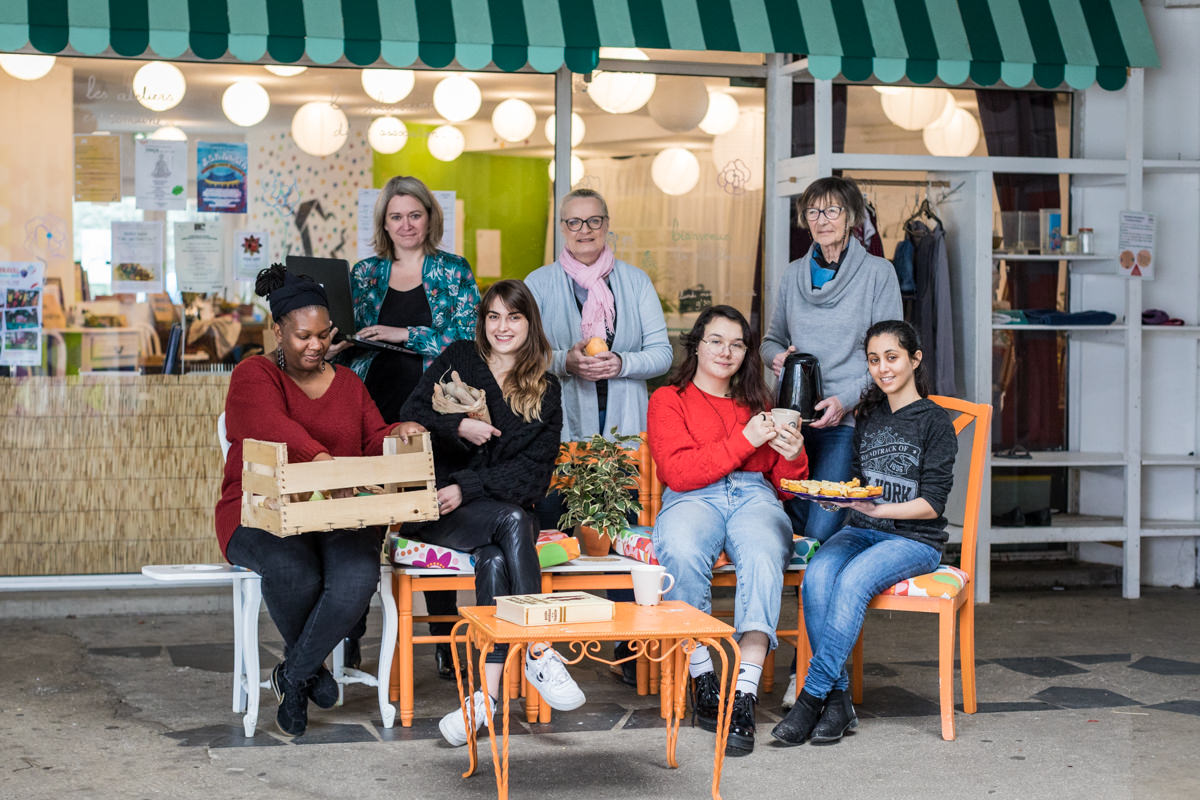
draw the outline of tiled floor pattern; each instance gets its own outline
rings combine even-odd
[[[1104,653],[1040,657],[978,659],[977,673],[992,665],[1028,677],[1029,697],[1002,702],[979,702],[978,713],[1049,712],[1067,709],[1103,709],[1144,706],[1139,700],[1104,688],[1060,684],[1057,679],[1092,674],[1104,685],[1121,685],[1119,670],[1135,670],[1162,676],[1200,675],[1200,663],[1155,657],[1134,657],[1128,653]],[[416,718],[411,728],[384,729],[373,713],[371,723],[357,724],[328,723],[312,726],[303,736],[290,740],[277,736],[271,723],[275,706],[268,692],[263,694],[258,735],[246,739],[238,721],[164,733],[182,746],[220,748],[438,739],[437,718]],[[591,702],[575,712],[555,713],[552,723],[529,725],[514,706],[511,718],[511,734],[578,732],[662,727],[664,723],[648,698],[640,698],[630,690],[630,707],[614,702]],[[900,676],[899,669],[915,669],[931,673],[921,684],[936,687],[936,661],[915,661],[886,664],[865,663],[866,689],[857,713],[864,717],[910,717],[939,715],[936,695],[923,696],[886,681]],[[209,644],[100,648],[89,648],[91,655],[127,658],[158,658],[165,649],[175,666],[229,674],[233,657],[231,644]],[[1200,699],[1181,698],[1144,707],[1200,717]],[[779,719],[778,696],[783,687],[779,686],[759,709],[759,726],[770,725]],[[266,643],[260,648],[261,664],[270,665],[280,657],[278,650]],[[370,652],[370,640],[364,641],[364,652]]]

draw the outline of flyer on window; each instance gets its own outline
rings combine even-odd
[[[225,285],[220,228],[218,223],[208,222],[179,222],[174,224],[174,243],[175,271],[179,292],[213,293],[222,291]]]
[[[1118,246],[1119,274],[1126,277],[1137,277],[1143,279],[1154,279],[1155,253],[1156,216],[1150,213],[1135,211],[1121,211],[1119,217]]]
[[[0,262],[0,365],[15,366],[39,366],[42,361],[42,296],[44,288],[44,264],[37,262]]]
[[[187,200],[186,192],[187,172],[187,142],[145,139],[135,142],[135,191],[137,208],[148,210],[186,210]]]
[[[270,266],[269,236],[266,231],[256,231],[240,230],[235,233],[233,249],[234,276],[237,281],[254,281],[261,270]]]
[[[111,222],[112,238],[111,262],[112,266],[112,292],[117,293],[163,292],[163,226],[161,222]]]
[[[373,243],[374,235],[374,208],[381,189],[358,189],[357,206],[357,261],[376,255]]]
[[[247,213],[248,146],[244,143],[217,143],[201,141],[197,143],[198,170],[196,179],[198,208],[200,212]]]
[[[82,202],[119,202],[121,198],[121,156],[120,137],[114,135],[96,134],[77,135],[75,137],[74,167],[75,187],[75,200]]]
[[[456,247],[457,237],[456,233],[457,227],[457,214],[456,191],[448,191],[438,190],[431,192],[443,211],[444,225],[443,236],[437,247],[447,252],[459,254],[460,248]]]

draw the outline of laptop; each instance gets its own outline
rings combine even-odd
[[[303,256],[287,256],[286,269],[298,275],[306,275],[322,285],[327,295],[331,320],[338,330],[337,341],[345,340],[366,348],[404,353],[416,356],[422,355],[404,346],[388,342],[358,338],[354,316],[350,280],[350,270],[348,262],[343,259],[309,257]]]

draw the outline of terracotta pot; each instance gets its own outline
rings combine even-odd
[[[585,554],[591,556],[605,556],[611,551],[611,539],[607,536],[603,536],[596,529],[585,526],[577,526],[575,534]]]

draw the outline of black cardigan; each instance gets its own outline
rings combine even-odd
[[[560,383],[553,374],[547,373],[548,387],[542,399],[541,418],[527,423],[510,408],[485,361],[480,356],[473,341],[456,341],[449,345],[429,366],[400,412],[400,420],[419,422],[432,433],[438,487],[458,483],[465,503],[484,497],[528,508],[546,495],[559,449],[562,415]],[[465,383],[485,391],[492,425],[503,433],[481,446],[474,445],[458,436],[458,426],[465,414],[442,414],[432,409],[433,385],[451,370],[457,370]]]

